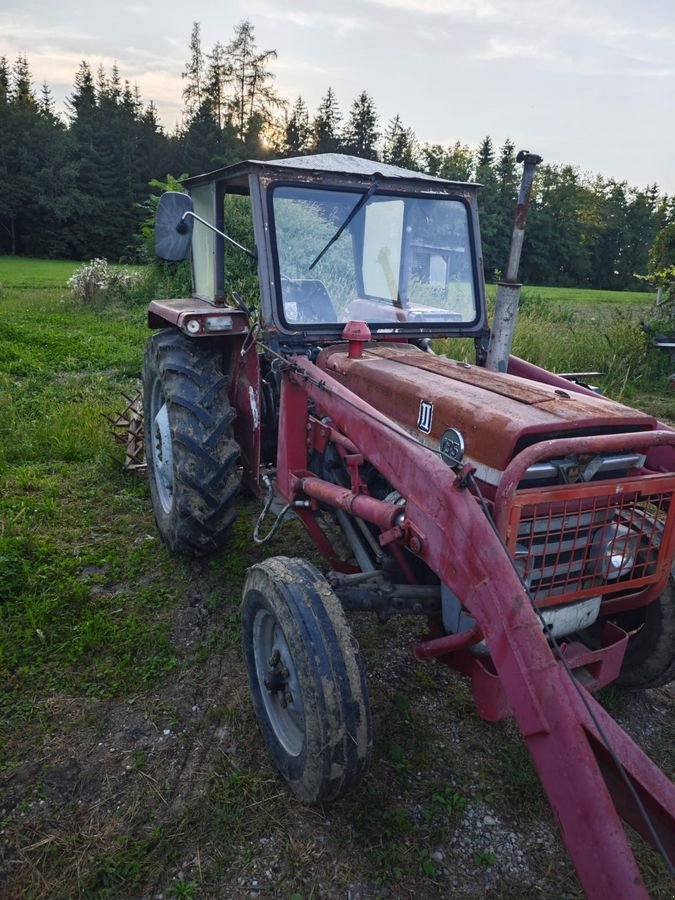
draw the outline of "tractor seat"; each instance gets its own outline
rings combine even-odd
[[[293,279],[283,278],[282,283],[282,290],[284,315],[289,325],[302,324],[335,323],[337,319],[336,310],[325,286],[320,279]]]

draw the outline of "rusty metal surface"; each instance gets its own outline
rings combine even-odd
[[[113,418],[104,414],[105,418],[109,421],[115,442],[124,448],[124,457],[121,462],[124,468],[134,471],[145,478],[146,468],[144,445],[143,414],[143,392],[139,389],[133,397],[121,394],[126,402],[124,409]]]
[[[571,392],[591,395],[595,393],[582,385],[571,382],[567,382],[562,377],[517,357],[510,356],[507,372],[542,383],[548,383],[562,388],[567,387]],[[647,467],[664,472],[675,471],[675,447],[664,445],[650,449],[647,458]],[[669,431],[673,430],[670,426],[659,421],[655,424],[658,430]]]
[[[401,507],[395,504],[382,501],[365,494],[356,494],[348,489],[336,485],[314,476],[297,475],[292,481],[292,486],[294,493],[303,493],[321,503],[326,503],[372,523],[383,529],[388,529],[392,527],[397,519],[402,517]]]
[[[184,180],[183,184],[189,188],[206,181],[238,179],[252,173],[266,174],[272,172],[284,173],[290,171],[326,175],[342,175],[371,178],[375,175],[381,175],[384,179],[403,180],[412,180],[441,185],[456,184],[467,185],[463,182],[454,182],[424,173],[380,162],[342,154],[325,153],[266,161],[248,160]],[[470,187],[473,191],[476,186],[471,183]]]
[[[195,336],[226,337],[233,334],[239,334],[249,331],[246,314],[239,309],[219,306],[201,299],[193,297],[188,299],[153,300],[150,304],[148,310],[148,324],[150,328],[159,328],[173,325],[179,328],[183,328],[186,320],[191,317],[214,316],[232,316],[232,328],[222,332]]]
[[[573,682],[554,657],[518,576],[472,495],[464,489],[451,470],[381,412],[303,356],[291,358],[296,370],[285,377],[282,386],[282,426],[279,445],[278,476],[280,484],[291,490],[290,470],[306,468],[308,399],[313,400],[319,416],[330,415],[333,425],[351,438],[363,456],[407,499],[405,517],[420,537],[418,554],[446,585],[461,596],[465,608],[475,618],[488,644],[495,673],[484,672],[509,703],[561,826],[562,834],[587,896],[599,900],[608,897],[631,900],[648,896],[616,809],[631,822],[635,816],[620,784],[604,781],[603,753]],[[613,747],[650,804],[660,807],[660,828],[675,830],[675,789],[617,725],[612,722]],[[577,690],[590,698],[583,686]]]
[[[486,361],[486,368],[493,371],[506,372],[516,325],[521,285],[517,279],[527,220],[535,168],[542,161],[540,156],[521,150],[517,156],[517,161],[524,163],[505,277],[498,283],[495,301],[492,327]]]
[[[401,345],[391,344],[387,346],[367,347],[361,359],[349,359],[344,347],[331,347],[321,352],[317,360],[319,366],[417,437],[437,446],[443,432],[450,427],[458,428],[464,434],[467,457],[501,472],[510,461],[518,439],[525,434],[546,433],[607,426],[655,428],[653,418],[596,395],[588,398],[573,392],[558,394],[556,388],[462,364]],[[430,433],[424,434],[417,427],[420,404],[424,400],[434,405]]]

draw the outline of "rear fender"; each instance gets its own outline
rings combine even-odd
[[[177,327],[190,338],[211,337],[223,337],[246,334],[250,330],[247,316],[242,310],[220,306],[195,298],[184,299],[156,300],[151,302],[148,309],[148,324],[150,328]]]

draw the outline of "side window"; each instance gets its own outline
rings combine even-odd
[[[198,225],[193,230],[191,258],[192,262],[193,288],[195,295],[212,300],[216,293],[216,244],[217,238],[214,232],[204,226]],[[213,184],[192,187],[191,194],[194,206],[194,212],[212,225],[216,224],[215,188]]]
[[[254,261],[239,249],[224,241],[223,245],[224,285],[225,293],[229,295],[234,291],[238,292],[249,305],[259,305],[260,295],[257,267]],[[223,231],[243,246],[252,249],[255,245],[252,221],[250,196],[229,194],[223,197]]]

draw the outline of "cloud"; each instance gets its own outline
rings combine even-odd
[[[363,29],[365,25],[362,20],[353,16],[335,14],[312,10],[304,10],[297,8],[284,8],[272,7],[262,3],[256,10],[257,14],[271,21],[286,23],[303,29],[326,30],[333,31],[337,36],[342,37],[354,31]]]
[[[4,13],[0,19],[0,38],[4,43],[28,50],[34,47],[45,45],[55,45],[79,43],[84,43],[85,45],[95,37],[92,33],[46,25],[40,25],[38,21],[29,15],[14,16]],[[21,49],[17,52],[25,52]]]
[[[494,17],[497,13],[497,8],[491,0],[367,0],[372,5],[385,6],[416,14],[435,15],[452,18],[473,19],[484,19]]]

